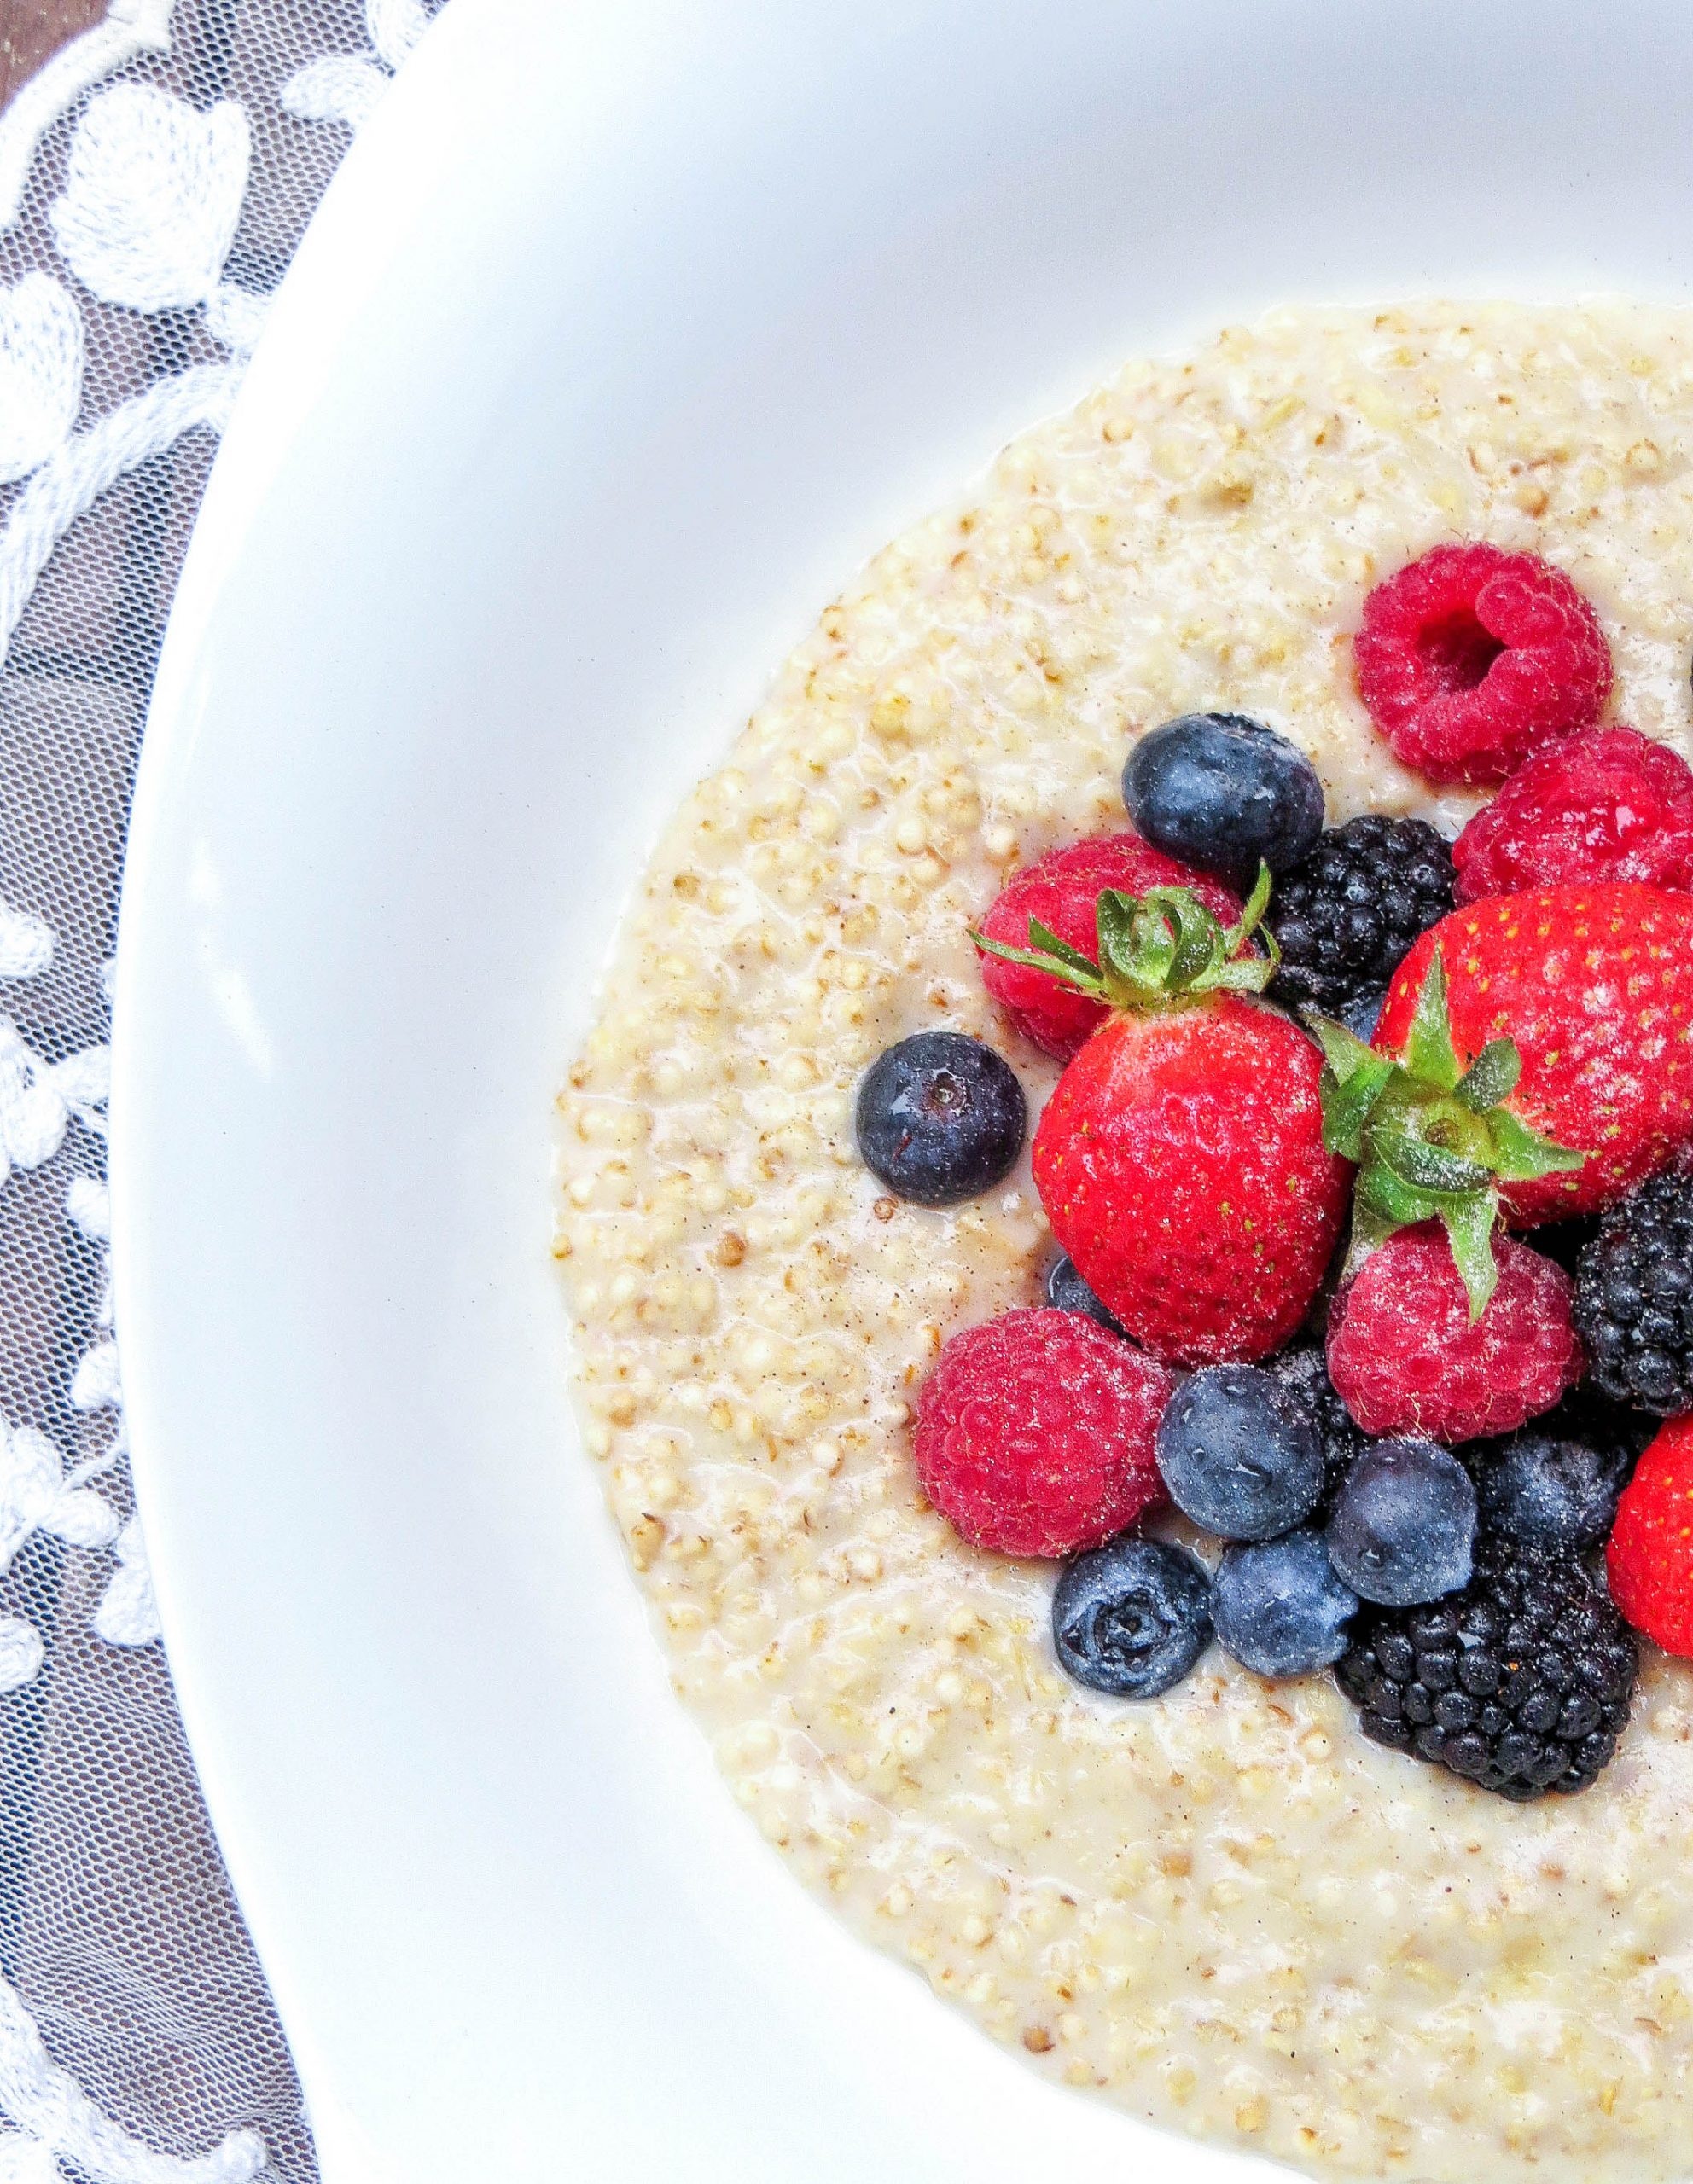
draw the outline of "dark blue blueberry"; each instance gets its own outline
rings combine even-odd
[[[1223,1648],[1251,1670],[1268,1677],[1295,1677],[1334,1664],[1347,1649],[1346,1624],[1358,1607],[1358,1597],[1335,1575],[1322,1533],[1302,1530],[1265,1542],[1229,1547],[1213,1580],[1212,1609],[1216,1635]]]
[[[1324,809],[1322,784],[1309,758],[1287,739],[1248,717],[1220,712],[1183,716],[1153,730],[1137,744],[1126,764],[1122,792],[1131,818],[1143,836],[1172,856],[1223,878],[1244,893],[1256,879],[1260,860],[1277,874],[1305,858],[1322,833]]]
[[[1477,1515],[1476,1490],[1465,1467],[1449,1452],[1427,1441],[1405,1438],[1370,1443],[1355,1461],[1336,1498],[1326,1531],[1331,1563],[1341,1579],[1364,1599],[1383,1606],[1403,1606],[1434,1600],[1465,1585],[1471,1576]]]
[[[1047,1272],[1045,1287],[1048,1302],[1054,1309],[1087,1315],[1110,1332],[1127,1339],[1125,1329],[1078,1272],[1068,1255],[1062,1256]]]
[[[1597,1546],[1610,1535],[1620,1496],[1632,1468],[1634,1456],[1627,1447],[1614,1443],[1602,1449],[1531,1426],[1511,1437],[1490,1460],[1477,1464],[1480,1521],[1485,1530],[1517,1546],[1574,1553]]]
[[[1359,1040],[1367,1044],[1372,1040],[1386,997],[1385,990],[1358,996],[1341,1010],[1341,1020]]]
[[[1018,1159],[1027,1130],[1027,1103],[1017,1077],[1003,1058],[980,1041],[953,1032],[925,1032],[906,1038],[882,1053],[862,1080],[855,1108],[858,1149],[868,1168],[898,1196],[928,1206],[954,1205],[979,1195],[1002,1180]]]
[[[1252,1366],[1223,1365],[1196,1371],[1181,1384],[1165,1410],[1155,1443],[1158,1467],[1174,1502],[1193,1522],[1227,1540],[1265,1540],[1289,1531],[1312,1514],[1323,1494],[1324,1474],[1323,1441],[1313,1420],[1271,1374]]]
[[[1062,1570],[1054,1596],[1052,1626],[1059,1662],[1073,1680],[1091,1688],[1119,1696],[1146,1699],[1164,1692],[1189,1673],[1211,1637],[1210,1579],[1198,1559],[1184,1548],[1124,1533],[1100,1548],[1076,1556]]]

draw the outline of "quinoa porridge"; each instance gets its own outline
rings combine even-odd
[[[1632,307],[1422,306],[1376,313],[1284,311],[1180,362],[1141,363],[1009,446],[966,501],[889,546],[823,614],[716,774],[691,794],[658,846],[625,930],[597,1023],[561,1098],[559,1256],[572,1303],[585,1432],[686,1702],[705,1724],[737,1800],[842,1916],[1041,2069],[1172,2128],[1339,2175],[1671,2180],[1693,2164],[1693,1670],[1645,1646],[1632,1720],[1616,1761],[1585,1794],[1518,1807],[1364,1740],[1329,1678],[1267,1683],[1212,1647],[1190,1679],[1154,1705],[1097,1697],[1061,1674],[1050,1637],[1050,1570],[969,1548],[918,1490],[909,1429],[916,1387],[951,1332],[1035,1298],[1054,1248],[1024,1158],[1004,1186],[951,1211],[891,1198],[855,1152],[852,1101],[868,1065],[905,1033],[945,1026],[996,1043],[1038,1110],[1059,1072],[1006,1027],[983,989],[969,933],[1015,863],[1123,822],[1117,782],[1132,741],[1169,717],[1221,705],[1268,721],[1316,762],[1332,822],[1366,810],[1421,815],[1452,834],[1482,799],[1403,770],[1371,728],[1353,684],[1349,641],[1371,583],[1443,538],[1480,538],[1552,559],[1597,607],[1616,665],[1613,717],[1693,749],[1693,315]]]

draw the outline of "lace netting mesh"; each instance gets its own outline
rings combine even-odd
[[[0,1613],[30,1625],[44,1647],[39,1671],[0,1695],[0,1971],[33,2019],[51,2058],[113,2121],[159,2155],[204,2158],[234,2129],[258,2130],[274,2178],[300,2184],[316,2175],[308,2125],[279,2025],[213,1843],[158,1644],[108,1641],[93,1626],[119,1565],[114,1544],[72,1545],[44,1524],[28,1530],[0,1581]],[[0,978],[0,1006],[38,1064],[54,1065],[103,1045],[125,817],[148,692],[180,561],[215,446],[201,427],[117,480],[61,538],[29,598],[0,670],[0,901],[52,929],[51,966],[33,977]],[[80,1226],[67,1205],[75,1178],[104,1178],[99,1113],[73,1111],[61,1149],[38,1165],[15,1165],[0,1192],[0,1412],[9,1427],[37,1428],[125,1523],[133,1511],[119,1410],[78,1371],[105,1339],[107,1275],[96,1192],[84,1187]],[[259,298],[274,289],[349,138],[346,126],[285,112],[280,87],[303,64],[341,54],[375,62],[372,17],[358,0],[181,0],[170,16],[170,51],[142,54],[113,80],[159,85],[203,112],[220,99],[240,102],[252,130],[251,174],[224,280]],[[41,139],[18,220],[0,235],[0,286],[43,270],[65,284],[83,316],[85,362],[79,430],[167,374],[232,359],[198,310],[134,311],[102,300],[66,268],[49,219],[82,100]],[[115,2160],[90,2169],[61,2140],[56,2154],[65,2177],[141,2175]],[[0,489],[0,527],[27,488],[27,479]]]

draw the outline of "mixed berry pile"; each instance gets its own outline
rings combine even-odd
[[[1325,831],[1323,787],[1307,758],[1271,728],[1230,712],[1184,716],[1141,738],[1124,770],[1129,831],[1062,847],[1015,875],[974,933],[985,985],[1015,1033],[1065,1065],[1033,1138],[1033,1181],[1062,1254],[1047,1272],[1044,1303],[953,1335],[916,1405],[915,1461],[928,1498],[979,1549],[1058,1562],[1052,1640],[1066,1672],[1090,1689],[1142,1700],[1169,1689],[1214,1642],[1265,1678],[1332,1671],[1368,1737],[1515,1800],[1585,1788],[1616,1751],[1638,1676],[1638,1635],[1693,1658],[1693,770],[1663,745],[1600,719],[1613,680],[1599,620],[1568,576],[1536,558],[1475,543],[1439,546],[1371,593],[1353,643],[1359,693],[1397,758],[1432,780],[1501,785],[1453,844],[1422,822],[1370,813]],[[925,1207],[959,1204],[1000,1184],[1022,1153],[1027,1107],[1011,1064],[980,1041],[943,1031],[900,1041],[861,1083],[856,1119],[862,1158],[890,1191]],[[1172,1506],[1219,1545],[1206,1559],[1145,1527]]]

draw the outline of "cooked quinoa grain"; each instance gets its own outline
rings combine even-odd
[[[1220,706],[1262,717],[1310,752],[1335,822],[1370,808],[1458,827],[1477,799],[1428,791],[1373,735],[1352,684],[1348,638],[1370,584],[1441,538],[1480,537],[1555,560],[1598,607],[1618,667],[1613,715],[1688,750],[1693,607],[1693,316],[1619,306],[1567,310],[1427,305],[1372,315],[1281,313],[1185,361],[1140,364],[1007,449],[971,499],[890,546],[824,614],[717,774],[688,799],[642,882],[595,1028],[561,1098],[559,1255],[573,1308],[584,1431],[674,1666],[741,1804],[856,1929],[910,1962],[1017,2056],[1170,2126],[1328,2173],[1429,2179],[1670,2180],[1687,2172],[1693,2113],[1693,1671],[1653,1656],[1620,1758],[1586,1796],[1520,1809],[1366,1743],[1326,1680],[1268,1686],[1213,1653],[1175,1693],[1144,1706],[1081,1693],[1058,1670],[1045,1634],[1053,1571],[972,1552],[920,1498],[909,1422],[922,1376],[952,1329],[1037,1298],[1051,1243],[1024,1165],[987,1198],[944,1213],[893,1201],[856,1159],[850,1118],[857,1080],[884,1045],[931,1025],[987,1037],[1012,1060],[1036,1109],[1056,1074],[986,1004],[967,933],[1016,863],[1123,820],[1117,781],[1132,738],[1174,714]]]

